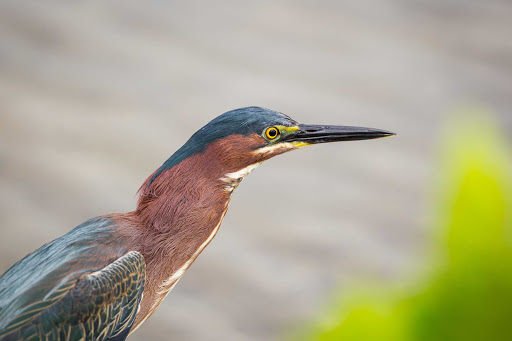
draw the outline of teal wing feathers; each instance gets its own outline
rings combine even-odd
[[[0,340],[103,340],[120,341],[126,338],[133,323],[141,300],[145,281],[145,263],[143,257],[140,253],[133,251],[126,254],[100,270],[70,274],[45,295],[44,299],[25,307],[23,311],[19,314],[0,330]]]

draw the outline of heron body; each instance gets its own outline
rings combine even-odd
[[[0,278],[0,340],[123,340],[149,317],[219,230],[233,191],[244,177],[263,162],[274,156],[314,143],[367,139],[389,136],[393,134],[377,129],[335,126],[301,125],[285,115],[271,110],[257,107],[248,107],[227,112],[213,120],[197,132],[141,185],[136,211],[110,214],[91,219],[28,255],[10,268]]]

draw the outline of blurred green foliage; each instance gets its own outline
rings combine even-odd
[[[454,123],[441,146],[443,157],[438,170],[438,191],[434,200],[437,213],[433,226],[434,235],[431,254],[426,265],[428,271],[414,280],[414,284],[403,288],[385,288],[373,286],[370,290],[349,290],[331,311],[300,339],[328,341],[332,340],[433,341],[512,340],[512,196],[510,155],[496,128],[489,121],[482,119],[471,119],[466,116]]]

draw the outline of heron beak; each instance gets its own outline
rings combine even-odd
[[[335,126],[319,125],[299,124],[295,133],[288,136],[285,140],[288,142],[303,144],[312,144],[344,141],[363,140],[381,138],[397,135],[395,133],[383,130],[371,128],[348,126]]]

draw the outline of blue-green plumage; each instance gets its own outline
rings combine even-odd
[[[49,334],[51,339],[74,340],[97,339],[110,340],[109,337],[119,334],[133,321],[142,291],[144,262],[142,258],[138,259],[139,265],[134,265],[138,256],[130,256],[127,264],[113,263],[127,253],[122,242],[115,233],[115,222],[107,217],[99,217],[83,223],[65,235],[41,247],[12,266],[0,279],[0,340],[14,340],[43,339]],[[126,297],[114,297],[109,293],[117,287],[124,287]],[[129,275],[133,272],[140,275],[138,280]],[[113,309],[117,300],[124,303]],[[126,271],[126,264],[132,268]],[[125,286],[128,279],[130,286]]]

